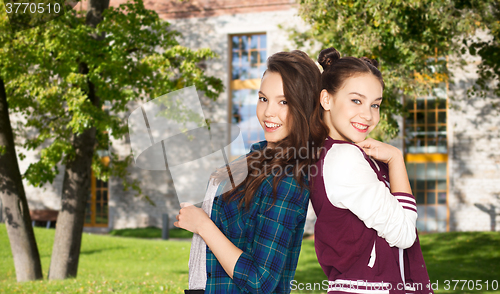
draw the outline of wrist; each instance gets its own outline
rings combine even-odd
[[[394,147],[394,151],[392,156],[387,162],[388,165],[397,164],[403,163],[404,165],[404,158],[402,153],[398,148]]]
[[[198,232],[198,236],[199,234],[204,240],[206,236],[210,235],[210,231],[212,230],[215,225],[212,221],[212,220],[208,218],[208,220],[202,223],[199,227]]]

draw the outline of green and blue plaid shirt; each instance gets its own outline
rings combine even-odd
[[[293,177],[284,177],[277,187],[275,204],[272,197],[273,177],[269,176],[263,182],[258,189],[249,210],[238,208],[239,201],[234,201],[227,203],[220,197],[215,198],[212,209],[211,219],[230,241],[243,251],[235,266],[233,280],[229,277],[207,245],[206,256],[207,281],[205,293],[287,293],[291,292],[290,283],[294,276],[300,252],[309,198],[309,191],[300,187]],[[252,145],[251,152],[266,147],[266,141]],[[220,190],[224,183],[219,186]]]

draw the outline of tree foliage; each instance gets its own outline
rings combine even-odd
[[[336,47],[344,56],[367,57],[377,59],[380,63],[386,85],[379,135],[384,134],[378,139],[388,139],[397,135],[398,128],[393,116],[404,112],[400,101],[401,96],[412,98],[429,91],[433,84],[440,83],[448,79],[448,72],[444,71],[436,71],[435,62],[437,58],[456,54],[463,51],[467,52],[471,44],[464,45],[463,41],[472,37],[478,29],[498,27],[498,14],[496,20],[490,13],[494,1],[468,0],[384,0],[380,1],[358,0],[300,0],[300,14],[311,27],[305,31],[293,30],[292,37],[298,46],[311,45],[315,48]],[[482,46],[483,53],[488,54],[489,46]],[[458,56],[459,62],[464,61]]]
[[[485,9],[480,11],[483,21],[483,29],[489,33],[490,39],[486,41],[479,41],[473,38],[471,38],[464,40],[464,44],[469,48],[471,54],[481,57],[482,62],[479,66],[479,77],[474,88],[469,92],[473,96],[480,96],[484,97],[489,94],[493,94],[496,98],[500,97],[500,86],[499,82],[500,78],[500,1],[489,1],[489,6]],[[497,107],[500,106],[497,102]]]
[[[91,127],[96,127],[98,142],[96,149],[108,149],[109,135],[119,140],[128,132],[125,115],[129,110],[130,102],[150,99],[186,86],[194,85],[208,97],[214,100],[222,90],[222,82],[218,79],[205,75],[198,64],[216,55],[209,49],[192,50],[178,44],[179,33],[170,29],[168,23],[160,20],[156,12],[144,8],[141,0],[115,8],[111,7],[105,11],[103,20],[95,29],[85,25],[85,18],[73,10],[47,24],[16,34],[17,39],[31,45],[30,52],[36,52],[36,60],[30,62],[30,70],[8,84],[8,95],[12,112],[23,114],[27,121],[23,126],[29,133],[18,130],[26,136],[22,147],[29,150],[43,146],[39,161],[30,165],[24,176],[30,184],[37,186],[53,181],[58,172],[57,164],[64,163],[75,155],[71,144],[73,134],[78,134]],[[112,156],[113,169],[105,168],[96,152],[92,165],[97,176],[105,179],[111,175],[125,176],[128,158],[122,159]],[[87,98],[91,90],[100,98],[100,105],[95,108]],[[106,33],[103,42],[90,36]],[[83,62],[89,67],[84,71],[79,68]],[[96,87],[89,89],[87,81]],[[130,183],[124,181],[125,187],[131,187]],[[139,189],[136,182],[132,187]]]
[[[29,29],[11,33],[6,16],[2,15],[0,33],[0,79],[4,81],[9,113],[19,122],[14,129],[18,145],[26,150],[40,150],[38,161],[31,164],[23,176],[31,185],[40,186],[55,179],[61,164],[66,166],[63,188],[63,201],[60,216],[73,215],[58,225],[53,255],[63,254],[62,262],[51,263],[51,278],[63,278],[76,275],[81,233],[87,195],[90,190],[90,167],[98,178],[105,180],[111,176],[122,177],[125,189],[133,188],[141,194],[138,182],[130,182],[127,176],[132,154],[122,159],[112,153],[109,167],[100,160],[98,150],[108,150],[112,138],[121,139],[128,133],[126,116],[138,101],[151,99],[174,90],[193,85],[211,99],[215,99],[223,88],[222,82],[216,78],[205,75],[200,64],[216,55],[209,49],[192,50],[178,44],[179,33],[170,29],[168,23],[160,20],[156,12],[145,9],[142,0],[137,1],[106,9],[101,20],[89,25],[88,17],[68,7],[65,14],[45,24]],[[70,270],[59,270],[59,264],[72,264]],[[70,237],[58,243],[58,233]],[[20,159],[25,158],[24,154],[19,154]]]

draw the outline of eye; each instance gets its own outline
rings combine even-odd
[[[263,102],[267,102],[267,98],[260,96],[262,97],[257,98],[259,99],[259,101]]]
[[[286,105],[287,103],[287,101],[285,100],[281,100],[279,103],[283,105]]]
[[[372,107],[376,109],[380,109],[380,105],[378,104],[373,104]]]
[[[356,104],[360,105],[361,103],[362,102],[358,99],[352,99],[351,101]]]

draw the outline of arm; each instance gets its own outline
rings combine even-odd
[[[181,209],[176,217],[178,221],[174,223],[174,226],[188,230],[201,236],[207,245],[212,251],[230,278],[233,278],[233,272],[236,263],[243,251],[234,245],[219,229],[202,209],[189,204],[183,203],[181,205]]]
[[[393,146],[392,146],[370,138],[357,144],[364,150],[366,154],[389,165],[389,175],[391,192],[395,193],[399,192],[403,193],[412,194],[411,188],[407,174],[403,156],[399,149]]]
[[[276,192],[276,201],[273,205],[272,186],[272,178],[268,178],[261,184],[260,193],[261,191],[260,212],[256,216],[255,226],[251,229],[255,232],[248,250],[241,255],[235,267],[233,281],[241,288],[251,293],[275,293],[279,282],[283,275],[290,277],[291,272],[295,271],[297,265],[308,203],[308,191],[304,190],[303,194],[293,178],[288,177],[279,182]],[[288,283],[285,287],[289,287]]]
[[[375,229],[380,237],[386,239],[390,246],[395,246],[403,249],[412,246],[416,237],[416,204],[412,195],[406,192],[393,194],[377,177],[375,173],[358,148],[347,144],[338,144],[331,148],[325,158],[323,169],[325,181],[325,188],[330,202],[336,207],[348,209],[352,212],[369,228]]]
[[[255,225],[252,229],[255,233],[250,250],[244,252],[233,244],[208,217],[204,212],[195,207],[184,205],[177,217],[179,221],[173,224],[191,231],[200,234],[212,251],[226,272],[240,288],[245,289],[252,293],[270,293],[274,291],[287,264],[285,259],[290,250],[290,246],[293,242],[293,237],[297,235],[297,227],[304,224],[308,197],[303,195],[293,179],[288,178],[278,184],[276,204],[272,205],[273,200],[271,196],[272,188],[272,182],[266,179],[257,192],[268,195],[262,197],[269,201],[261,204],[261,210],[266,212],[257,215]],[[296,256],[298,260],[298,250]]]

